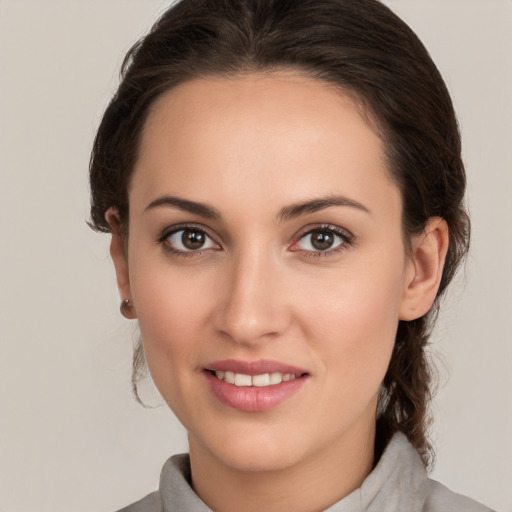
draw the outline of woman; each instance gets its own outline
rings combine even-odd
[[[431,373],[424,351],[439,301],[468,248],[469,224],[463,203],[465,182],[457,123],[445,84],[420,41],[405,24],[376,0],[287,1],[267,0],[182,0],[166,12],[145,38],[132,48],[125,62],[123,80],[100,125],[91,160],[92,226],[112,234],[111,250],[125,317],[139,320],[142,341],[134,356],[134,385],[147,364],[157,388],[188,431],[190,455],[171,458],[163,468],[160,489],[125,511],[188,510],[405,511],[490,510],[426,478],[432,452],[426,436]]]

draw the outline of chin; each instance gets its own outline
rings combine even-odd
[[[290,452],[282,449],[269,448],[268,446],[247,446],[243,447],[232,447],[219,455],[225,465],[236,471],[248,473],[268,472],[279,471],[289,468],[295,465],[300,458],[295,449]]]
[[[304,455],[298,448],[302,444],[291,436],[272,435],[269,431],[254,434],[248,429],[243,433],[217,438],[215,443],[210,440],[203,440],[200,444],[208,447],[211,456],[223,465],[237,471],[250,473],[279,471],[293,466],[301,460]],[[195,444],[189,435],[190,448],[192,453]]]

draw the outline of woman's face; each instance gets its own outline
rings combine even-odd
[[[230,467],[245,470],[268,470],[288,467],[323,453],[340,454],[350,446],[373,439],[378,390],[390,360],[398,322],[403,312],[414,267],[405,250],[402,237],[400,193],[388,176],[381,139],[361,116],[354,102],[319,81],[283,72],[194,80],[163,94],[152,107],[142,137],[139,156],[129,188],[129,226],[127,270],[119,260],[117,266],[122,297],[132,297],[151,374],[161,394],[189,432],[191,453],[202,453]]]

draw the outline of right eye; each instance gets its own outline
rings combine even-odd
[[[166,243],[170,247],[172,251],[179,253],[180,252],[197,252],[209,249],[219,249],[220,247],[206,232],[200,229],[192,227],[178,229],[161,237],[161,241]]]

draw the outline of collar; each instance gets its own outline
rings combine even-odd
[[[420,457],[405,435],[399,432],[394,434],[383,453],[377,465],[360,487],[329,508],[324,512],[386,512],[411,511],[421,510],[426,496],[427,474]],[[190,484],[190,462],[188,454],[182,454],[171,457],[163,467],[160,480],[160,495],[162,500],[164,512],[213,512],[194,492]]]

